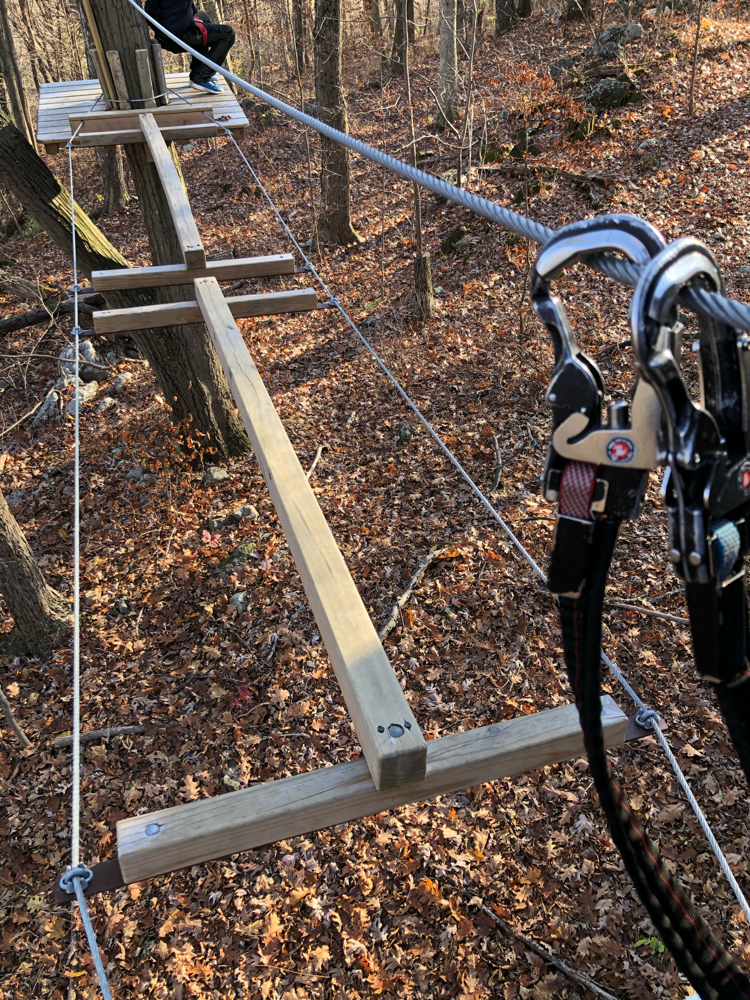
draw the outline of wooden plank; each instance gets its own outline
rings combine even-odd
[[[87,148],[98,147],[104,145],[124,145],[136,143],[144,143],[143,133],[139,130],[127,130],[123,131],[107,131],[91,133],[77,136],[73,143],[74,147]],[[161,133],[165,142],[173,141],[178,142],[193,139],[202,139],[223,134],[223,128],[212,125],[201,125],[197,124],[163,129]],[[59,133],[54,133],[53,141],[66,141],[61,138]],[[38,141],[50,141],[50,137],[45,132],[45,138]],[[68,140],[70,137],[70,130],[66,129]]]
[[[56,155],[59,151],[60,147],[60,143],[44,143],[44,147],[46,155]]]
[[[165,193],[185,264],[189,268],[204,268],[206,264],[205,251],[181,180],[153,114],[148,113],[140,116],[140,126],[150,150]]]
[[[126,884],[197,864],[367,816],[584,755],[583,737],[575,706],[569,705],[434,739],[427,744],[427,770],[423,781],[394,789],[376,790],[363,760],[336,765],[120,821],[117,825],[118,859]],[[602,716],[605,744],[610,747],[623,743],[628,720],[609,695],[602,698]]]
[[[203,318],[198,302],[194,300],[175,303],[168,303],[125,309],[103,310],[96,312],[93,317],[96,331],[101,334],[147,329],[201,322]],[[288,291],[232,297],[225,300],[234,319],[315,310],[317,306],[317,297],[314,289],[297,289]],[[202,269],[195,269],[195,273],[201,273]]]
[[[123,70],[119,53],[117,50],[107,50],[106,55],[116,92],[118,108],[125,110],[131,107]]]
[[[88,49],[88,54],[97,72],[97,76],[101,79],[103,75],[98,53],[96,47],[93,46]],[[104,106],[110,109],[117,106],[109,99],[104,99]],[[39,119],[41,122],[42,112],[41,103],[40,101],[39,115]],[[103,97],[107,89],[103,84],[101,88]]]
[[[196,296],[279,517],[319,629],[346,702],[374,782],[380,789],[423,779],[427,746],[339,549],[267,391],[234,320],[230,302],[224,299],[215,277],[195,280]]]
[[[136,49],[135,53],[141,91],[141,96],[145,108],[155,109],[157,106],[154,97],[155,91],[153,85],[151,69],[150,47],[147,49]]]
[[[101,86],[101,92],[105,98],[113,98],[117,96],[111,73],[105,57],[105,51],[91,5],[89,0],[82,0],[82,4],[91,37],[97,52],[97,60],[99,72],[99,79]]]
[[[133,109],[125,111],[112,110],[81,113],[72,113],[68,116],[71,127],[75,129],[82,122],[86,131],[115,131],[133,129],[140,129],[140,116],[145,112],[141,109]],[[197,106],[178,105],[155,108],[150,112],[160,128],[170,125],[177,125],[199,123],[206,123],[205,115],[214,116],[214,104],[196,105]]]
[[[168,105],[169,101],[168,87],[163,64],[163,60],[161,47],[156,40],[152,39],[150,44],[152,64],[154,72],[154,79],[156,87],[156,92],[161,95],[157,100],[160,106]]]
[[[268,256],[211,261],[207,261],[205,270],[189,269],[183,264],[96,271],[92,273],[92,284],[94,289],[100,291],[121,290],[146,287],[158,287],[191,283],[197,277],[213,276],[218,280],[236,280],[243,278],[289,274],[295,273],[294,257],[290,254],[280,254]]]

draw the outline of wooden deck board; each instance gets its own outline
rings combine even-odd
[[[42,84],[40,88],[37,139],[41,143],[52,144],[56,143],[65,144],[70,140],[72,134],[69,121],[70,116],[106,110],[101,97],[101,89],[98,80],[81,80]],[[209,99],[214,108],[216,117],[222,119],[220,126],[234,129],[247,127],[248,121],[238,102],[226,86],[221,95],[210,95]],[[169,108],[186,102],[192,106],[207,104],[207,94],[190,89],[187,72],[167,74],[167,84],[171,91]],[[201,125],[197,138],[206,133]],[[183,133],[179,138],[191,138]]]

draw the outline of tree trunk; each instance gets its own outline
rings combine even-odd
[[[162,386],[176,421],[191,418],[195,429],[207,436],[207,444],[215,448],[220,455],[240,454],[249,447],[249,441],[232,402],[230,391],[205,324],[192,325],[168,329],[139,339],[145,344],[144,352]],[[130,171],[143,215],[154,265],[181,263],[182,256],[166,198],[154,164],[147,161],[145,144],[130,144],[125,147]],[[104,49],[119,51],[128,93],[134,97],[142,97],[135,53],[137,49],[148,48],[150,43],[146,21],[140,17],[126,0],[90,0]],[[183,301],[185,290],[178,287],[160,290],[158,301]],[[172,145],[173,156],[179,172],[179,161]]]
[[[100,164],[102,184],[102,203],[100,216],[106,217],[123,210],[129,205],[130,199],[124,169],[124,162],[121,145],[111,149],[100,147],[96,149]],[[78,0],[79,21],[83,38],[90,78],[95,79],[97,75],[96,67],[90,55],[94,45],[83,7],[82,0]]]
[[[341,0],[317,0],[315,7],[315,88],[320,120],[343,132],[347,132],[347,114],[342,82]],[[351,223],[349,150],[321,135],[321,214],[319,224],[319,237],[322,243],[341,244],[361,242],[361,238],[354,230]]]
[[[193,428],[208,436],[207,446],[214,446],[220,454],[239,454],[249,446],[246,435],[236,415],[221,367],[204,325],[195,325],[134,333],[133,338],[149,362],[166,400],[172,406],[174,422],[191,419]],[[62,187],[46,165],[11,123],[0,129],[0,183],[11,190],[66,255],[71,256],[71,206],[69,192]],[[90,275],[92,270],[128,267],[128,263],[76,204],[76,234],[78,263],[82,272]],[[152,289],[109,292],[106,299],[113,308],[135,307],[157,302],[156,294]],[[178,301],[184,299],[185,290],[173,289],[174,298],[159,301]],[[164,231],[171,220],[167,209],[162,216]]]
[[[440,0],[440,15],[439,66],[437,124],[443,126],[456,120],[458,111],[458,93],[456,22],[456,0]]]
[[[300,76],[304,74],[305,60],[305,33],[302,0],[292,0],[292,9],[295,57],[297,69]]]
[[[72,604],[47,584],[37,561],[23,532],[10,511],[4,496],[0,491],[0,591],[15,622],[15,628],[8,640],[8,649],[13,652],[37,655],[46,651],[57,642],[66,642],[71,628],[69,617]]]
[[[414,0],[407,0],[407,16],[408,38],[409,44],[414,44],[416,36],[415,15],[415,7]]]
[[[402,5],[399,0],[396,0],[395,19],[395,23],[390,65],[391,72],[403,74],[404,70],[404,64],[405,28]]]
[[[18,128],[30,142],[34,142],[34,127],[27,100],[15,49],[14,38],[9,19],[6,0],[0,0],[0,68],[2,72],[9,103],[13,118]]]
[[[511,28],[515,19],[515,9],[513,0],[495,0],[495,34],[499,35]]]

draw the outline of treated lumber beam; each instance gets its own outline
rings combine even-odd
[[[200,322],[203,318],[199,303],[194,300],[184,302],[160,304],[126,309],[103,310],[93,315],[97,333],[105,334],[180,325]],[[233,318],[243,318],[315,310],[317,306],[317,297],[314,289],[301,289],[280,292],[231,297],[225,300]]]
[[[115,50],[107,50],[106,55],[117,96],[117,104],[118,108],[125,110],[131,107],[120,56],[119,51]]]
[[[424,779],[426,762],[426,743],[383,648],[348,569],[295,452],[215,278],[203,278],[195,281],[196,297],[262,471],[353,722],[375,787],[382,790]]]
[[[292,254],[278,254],[265,256],[214,261],[208,261],[203,269],[189,269],[183,264],[142,267],[92,272],[92,282],[94,289],[101,291],[122,290],[146,287],[157,287],[192,283],[195,278],[212,276],[219,280],[237,280],[243,278],[292,274],[296,271]]]
[[[126,884],[300,835],[434,797],[525,772],[586,754],[576,706],[569,705],[434,739],[427,744],[427,770],[423,781],[396,788],[377,790],[363,760],[336,765],[120,821],[117,825],[117,852],[123,879]],[[628,719],[609,695],[602,698],[602,721],[606,746],[615,746],[624,742]]]
[[[68,118],[72,133],[82,124],[81,134],[133,130],[141,132],[139,117],[144,113],[143,109],[113,110],[70,114]],[[147,113],[152,114],[159,127],[163,129],[169,125],[176,126],[209,123],[205,115],[214,116],[214,105],[179,105],[154,108]],[[142,133],[139,141],[143,141]]]
[[[147,49],[136,49],[135,53],[141,91],[141,96],[144,100],[143,106],[154,110],[157,106],[153,96],[155,92],[153,86],[150,52],[150,47]]]
[[[143,143],[143,132],[139,129],[128,129],[121,131],[108,131],[79,134],[73,141],[73,145],[77,148],[87,148],[96,147],[113,148],[119,145]],[[192,139],[198,139],[216,136],[224,134],[222,126],[207,123],[170,127],[166,127],[160,130],[164,141],[186,142]]]
[[[184,187],[153,113],[146,113],[139,117],[140,127],[150,150],[163,187],[180,245],[185,265],[189,268],[205,268],[206,256]]]

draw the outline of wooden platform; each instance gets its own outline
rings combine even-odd
[[[40,86],[37,138],[48,153],[55,153],[71,139],[70,116],[82,115],[106,110],[102,97],[99,80],[67,81],[45,84]],[[234,96],[225,83],[221,94],[215,95],[197,91],[190,88],[187,72],[167,74],[167,85],[171,92],[169,107],[180,105],[211,105],[214,109],[215,118],[221,122],[221,126],[240,131],[248,125],[248,120]],[[208,122],[204,124],[185,126],[168,131],[165,139],[185,140],[221,134],[221,129]],[[86,144],[85,136],[79,144]]]

